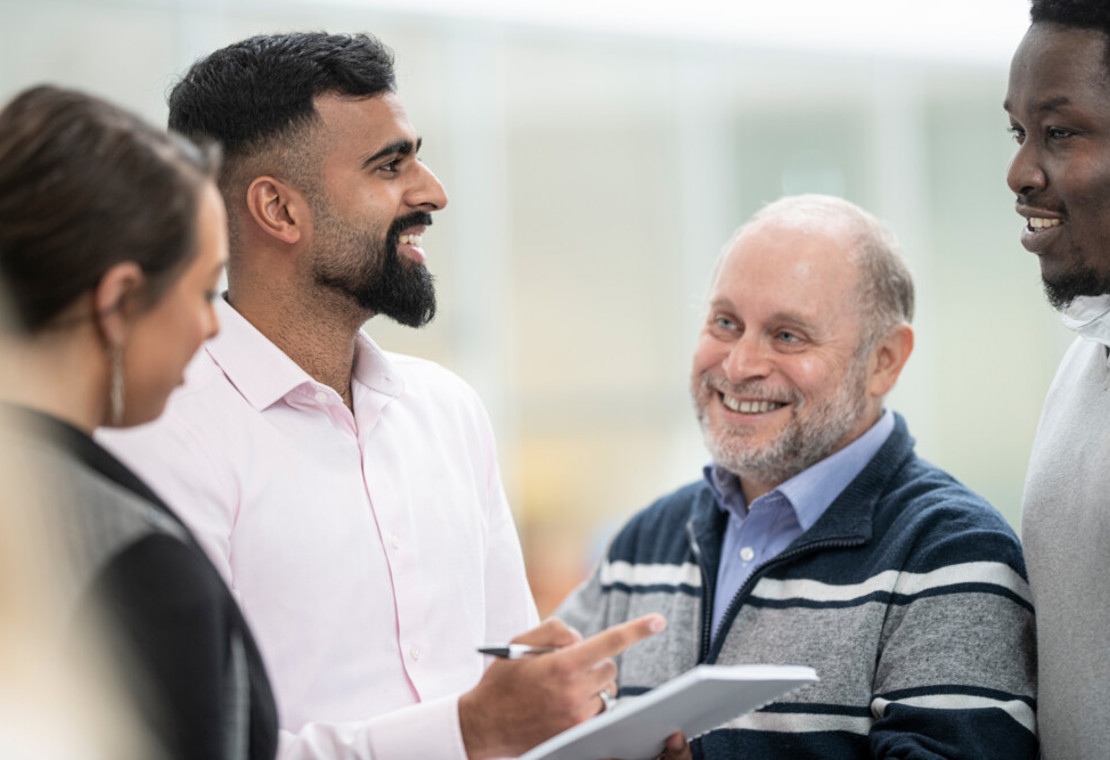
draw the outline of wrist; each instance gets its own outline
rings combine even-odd
[[[475,689],[460,695],[458,702],[458,717],[464,747],[468,760],[486,760],[505,755],[497,752],[497,748],[493,746],[490,728],[487,724],[487,711],[483,711],[479,696],[475,694]]]

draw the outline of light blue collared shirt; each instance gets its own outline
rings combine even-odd
[[[704,475],[715,495],[718,508],[730,514],[724,536],[713,604],[712,627],[714,640],[721,621],[731,601],[756,568],[778,555],[815,523],[838,496],[872,459],[894,429],[894,414],[886,409],[878,422],[852,443],[808,468],[747,505],[737,476],[716,464],[706,465]]]

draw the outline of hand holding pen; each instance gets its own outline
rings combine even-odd
[[[598,713],[604,706],[603,690],[615,691],[616,666],[612,658],[637,642],[663,630],[666,621],[659,615],[653,614],[609,628],[587,639],[554,617],[502,647],[504,654],[488,667],[476,687],[459,698],[458,711],[465,749],[470,760],[519,755],[534,746]]]

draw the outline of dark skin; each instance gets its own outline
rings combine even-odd
[[[1013,57],[1005,106],[1018,147],[1007,173],[1007,183],[1016,196],[1016,211],[1028,220],[1021,236],[1023,245],[1038,256],[1046,291],[1055,306],[1061,306],[1077,295],[1096,295],[1110,291],[1110,96],[1110,70],[1107,66],[1107,36],[1101,32],[1038,22],[1029,29]]]

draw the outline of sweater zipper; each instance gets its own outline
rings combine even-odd
[[[689,542],[693,553],[702,574],[702,582],[701,587],[703,628],[699,641],[698,663],[704,662],[708,653],[711,630],[711,604],[710,593],[711,585],[708,571],[705,565],[703,556],[694,531],[692,522],[687,522],[686,527]]]
[[[760,574],[773,566],[787,562],[801,555],[822,549],[845,548],[866,544],[864,537],[855,539],[831,539],[803,545],[784,552],[756,567],[732,599],[721,620],[721,630],[733,620],[741,605],[741,601],[755,585]],[[711,614],[706,614],[703,627],[703,640],[699,650],[699,663],[710,661],[709,654],[715,659],[723,640],[719,629],[716,645],[711,647]],[[701,554],[696,542],[691,535],[695,555],[698,559],[703,575],[703,609],[710,613],[710,607],[706,606],[707,570],[701,560]]]

